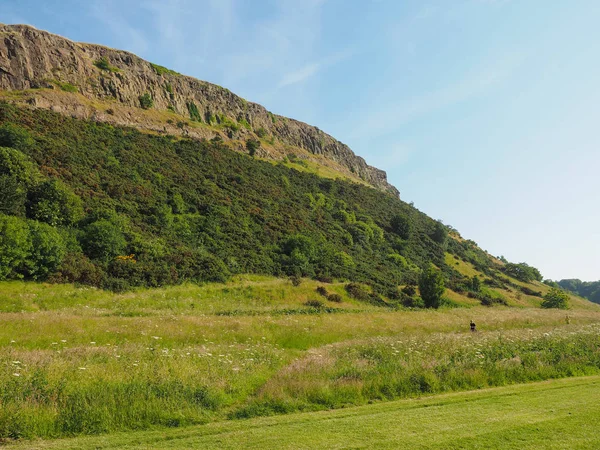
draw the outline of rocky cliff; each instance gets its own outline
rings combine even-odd
[[[240,144],[250,137],[262,138],[264,145],[260,156],[278,159],[293,153],[302,158],[313,160],[386,191],[397,194],[397,190],[388,183],[385,172],[368,165],[364,159],[354,154],[350,148],[317,128],[295,120],[272,114],[260,105],[248,101],[219,86],[182,75],[160,66],[148,62],[130,53],[98,45],[78,43],[25,25],[0,25],[0,91],[28,92],[27,103],[35,107],[49,108],[70,115],[165,133],[211,138],[218,134],[227,140]]]

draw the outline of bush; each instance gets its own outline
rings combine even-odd
[[[370,297],[370,291],[364,286],[358,283],[353,282],[346,284],[345,289],[350,297],[357,300],[362,301],[368,301]]]
[[[262,127],[261,127],[256,130],[256,135],[261,139],[267,136],[267,131]]]
[[[35,143],[29,131],[18,125],[9,123],[0,126],[0,147],[11,147],[20,150],[24,150],[30,147]]]
[[[100,286],[104,277],[102,269],[92,263],[89,258],[81,253],[73,252],[68,252],[64,256],[60,265],[53,274],[49,276],[48,281],[56,283],[74,283],[74,282],[96,286]]]
[[[81,241],[82,246],[87,256],[101,261],[107,263],[115,257],[124,253],[126,245],[126,240],[120,228],[109,220],[101,219],[86,226]]]
[[[552,288],[544,297],[542,304],[541,303],[542,308],[548,308],[568,309],[568,302],[569,298],[568,294],[561,290],[556,288]]]
[[[32,247],[25,263],[27,270],[29,276],[35,280],[46,279],[50,273],[54,273],[60,265],[66,252],[66,247],[61,235],[57,231],[56,229],[44,223],[33,221],[29,221],[29,230]]]
[[[139,96],[139,100],[141,108],[145,109],[149,109],[152,108],[153,104],[153,100],[152,96],[148,93],[142,94],[144,95]]]
[[[202,122],[202,119],[197,107],[195,103],[190,101],[186,103],[186,104],[190,117],[191,120],[199,122]]]
[[[255,139],[248,139],[246,142],[246,148],[251,156],[254,156],[256,152],[261,146],[261,142]]]
[[[0,280],[12,278],[18,278],[22,276],[18,270],[22,268],[30,254],[31,248],[31,243],[28,226],[24,220],[10,216],[0,215]]]
[[[316,289],[316,292],[320,295],[327,298],[329,294],[326,288],[322,286],[318,286]]]
[[[27,202],[27,217],[53,226],[70,225],[74,224],[83,217],[83,209],[81,199],[71,191],[69,187],[59,180],[48,180],[36,186],[29,191]]]
[[[423,271],[419,279],[419,290],[426,307],[431,308],[438,308],[441,304],[442,297],[445,291],[444,282],[441,272],[438,270],[430,263]]]
[[[495,297],[483,294],[482,294],[477,298],[480,298],[481,304],[484,306],[488,306],[501,305],[508,306],[507,300],[502,297]]]
[[[309,307],[317,309],[321,309],[325,307],[325,305],[322,301],[318,300],[308,300],[308,301],[304,303],[304,305]]]
[[[95,61],[94,64],[97,67],[102,70],[112,72],[118,72],[121,70],[120,69],[111,65],[108,61],[106,57],[101,57],[101,58]]]
[[[332,302],[338,303],[342,303],[343,299],[341,295],[336,293],[332,293],[327,296],[327,299]]]
[[[301,277],[295,275],[291,275],[293,276],[290,276],[290,280],[293,286],[296,287],[301,286],[299,285],[303,282],[302,281]]]

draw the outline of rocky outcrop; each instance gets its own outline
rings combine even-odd
[[[282,157],[291,147],[305,150],[305,157],[313,157],[317,162],[329,161],[336,168],[361,179],[378,188],[398,195],[397,190],[388,183],[385,172],[368,165],[364,159],[354,154],[350,148],[317,128],[295,120],[272,114],[260,105],[248,101],[219,86],[176,73],[163,67],[152,64],[130,53],[98,45],[78,43],[25,25],[0,25],[0,90],[9,91],[48,88],[72,93],[73,101],[54,102],[43,96],[30,102],[33,106],[51,108],[67,114],[94,118],[140,128],[146,128],[132,113],[120,114],[87,106],[75,97],[82,96],[87,99],[113,103],[116,108],[124,107],[130,111],[144,106],[156,111],[173,112],[181,115],[181,122],[167,121],[171,126],[168,132],[203,137],[217,132],[227,138],[240,141],[257,134],[272,141],[271,148],[280,150],[263,156]],[[210,125],[205,127],[187,127],[189,120]],[[155,122],[149,129],[158,128]],[[152,101],[144,104],[144,98]]]

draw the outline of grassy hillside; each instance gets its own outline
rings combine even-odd
[[[194,140],[146,134],[102,123],[81,121],[43,110],[29,110],[0,102],[0,227],[4,232],[1,240],[0,279],[25,279],[83,283],[119,292],[138,286],[155,287],[190,282],[225,281],[233,275],[249,273],[359,282],[366,286],[353,289],[353,296],[373,305],[418,307],[423,305],[415,286],[423,267],[432,264],[443,273],[447,290],[446,302],[462,305],[483,304],[539,305],[544,289],[531,283],[541,279],[539,272],[529,266],[504,263],[483,252],[477,245],[395,197],[360,184],[340,179],[326,179],[309,172],[321,173],[318,168],[304,167],[296,160],[275,164],[235,152],[219,141]],[[473,288],[473,276],[477,277],[482,287]]]

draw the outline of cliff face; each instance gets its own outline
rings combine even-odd
[[[354,154],[350,148],[317,128],[301,122],[272,114],[260,105],[246,101],[222,87],[179,74],[152,64],[130,53],[92,44],[76,43],[62,37],[24,25],[0,25],[0,91],[16,91],[43,88],[73,92],[50,99],[41,93],[30,97],[29,102],[33,106],[53,109],[66,114],[174,134],[184,134],[194,137],[212,137],[219,133],[226,139],[242,141],[259,133],[273,142],[261,156],[277,158],[292,152],[294,147],[306,150],[304,156],[361,179],[378,188],[398,195],[398,191],[388,183],[385,172],[366,164],[364,159]],[[139,98],[147,94],[152,98],[151,110],[180,114],[182,123],[186,123],[192,118],[198,123],[213,124],[219,127],[205,126],[188,127],[169,119],[164,123],[139,121],[131,112],[142,106]],[[80,97],[112,103],[115,109],[125,108],[126,113],[90,106],[94,104],[82,102]]]

